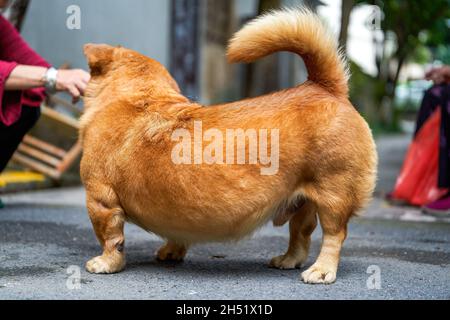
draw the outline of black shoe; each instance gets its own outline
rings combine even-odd
[[[5,206],[1,199],[0,200],[0,209],[3,209]]]

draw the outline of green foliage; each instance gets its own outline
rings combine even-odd
[[[434,0],[430,1],[420,0],[355,0],[356,5],[366,4],[377,5],[382,11],[384,15],[380,22],[380,27],[386,39],[387,34],[394,34],[397,43],[396,50],[390,55],[386,54],[386,41],[377,42],[377,52],[383,54],[377,57],[378,76],[374,79],[362,79],[359,74],[351,81],[359,83],[353,84],[355,88],[352,99],[363,99],[356,97],[369,94],[363,90],[364,84],[371,87],[372,99],[376,101],[372,104],[378,110],[367,112],[375,117],[386,127],[397,127],[395,122],[397,118],[395,103],[395,94],[398,83],[399,74],[404,64],[409,61],[413,61],[423,64],[431,61],[433,57],[445,62],[450,61],[450,53],[446,44],[450,42],[450,30],[447,23],[450,18],[450,0]],[[382,102],[386,100],[390,101],[390,115],[381,109]]]
[[[450,45],[442,44],[434,48],[435,55],[435,59],[436,59],[447,65],[450,65]],[[450,43],[450,40],[449,42],[446,43]]]
[[[429,48],[423,45],[418,45],[416,49],[413,52],[410,58],[410,60],[416,63],[420,64],[424,64],[429,63],[432,59],[432,53]]]
[[[409,56],[419,45],[434,46],[448,42],[450,35],[447,20],[450,19],[450,0],[435,0],[431,1],[419,0],[386,0],[382,1],[372,0],[357,0],[356,4],[365,4],[378,5],[384,14],[380,27],[385,32],[393,32],[396,36],[398,44],[398,49],[394,56],[404,55]]]

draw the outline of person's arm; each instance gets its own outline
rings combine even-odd
[[[45,86],[45,78],[48,68],[36,66],[18,65],[12,71],[6,81],[4,87],[4,91],[26,90]],[[86,71],[74,69],[76,70],[58,70],[56,81],[56,90],[61,91],[65,91],[71,94],[76,101],[84,92],[90,79],[90,75]]]
[[[18,32],[12,24],[0,15],[0,28],[1,32],[0,41],[0,60],[7,61],[13,61],[19,64],[24,65],[28,65],[45,67],[49,68],[51,65],[31,48],[25,41]]]
[[[433,69],[426,74],[426,79],[429,80],[433,81],[435,84],[439,85],[443,83],[449,83],[450,81],[450,66],[444,66],[442,67]]]
[[[1,32],[0,41],[0,63],[11,61],[18,64],[15,68],[4,81],[4,91],[26,90],[29,89],[40,88],[45,85],[44,80],[45,73],[51,66],[27,44],[17,31],[7,20],[0,16],[0,28]],[[72,95],[75,102],[83,94],[90,77],[89,73],[82,70],[59,70],[56,81],[56,90],[61,91],[65,91]]]
[[[43,87],[45,84],[44,78],[48,68],[33,66],[19,65],[13,69],[6,81],[4,87],[4,91],[26,90],[34,88]]]
[[[22,101],[23,96],[22,91],[15,91],[9,92],[6,96],[4,88],[6,81],[10,75],[13,70],[17,67],[17,63],[13,62],[3,61],[0,60],[0,123],[7,126],[11,125],[19,119],[21,111],[21,107]]]

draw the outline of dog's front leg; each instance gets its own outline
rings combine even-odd
[[[110,206],[106,202],[93,199],[88,197],[88,209],[91,221],[98,239],[103,248],[103,254],[88,261],[85,268],[91,273],[104,274],[116,273],[121,271],[125,267],[124,240],[123,230],[125,219],[123,209],[117,206]]]

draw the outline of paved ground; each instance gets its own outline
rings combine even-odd
[[[88,274],[83,267],[85,261],[101,252],[81,201],[83,194],[81,189],[72,189],[64,192],[10,197],[6,198],[7,208],[0,211],[0,299],[18,298],[23,299],[77,299],[81,298],[130,299],[309,299],[317,298],[332,299],[392,299],[409,298],[432,299],[450,299],[450,223],[422,223],[392,220],[358,219],[353,221],[345,247],[337,283],[331,286],[309,286],[299,281],[300,271],[280,271],[267,268],[269,257],[280,254],[287,246],[287,230],[265,227],[252,238],[242,242],[223,245],[216,244],[195,247],[189,254],[186,262],[180,265],[162,264],[155,261],[153,254],[162,243],[158,238],[132,226],[126,228],[128,268],[121,274],[105,276]],[[366,283],[370,275],[367,271],[373,264],[380,269],[381,290],[369,290]],[[67,285],[70,276],[67,272],[70,266],[79,266],[81,271],[81,288],[77,290],[69,289]],[[316,232],[308,265],[312,263],[319,250],[320,232]]]
[[[299,281],[300,270],[282,271],[267,268],[269,258],[282,252],[287,248],[288,234],[287,228],[277,229],[267,226],[249,239],[240,243],[206,245],[193,248],[182,265],[162,264],[155,261],[153,254],[162,243],[158,238],[130,225],[126,229],[128,267],[123,273],[107,276],[91,275],[84,271],[84,263],[90,258],[101,253],[90,224],[84,205],[84,190],[79,188],[33,193],[23,193],[1,197],[8,206],[0,212],[0,299],[82,299],[296,299],[450,299],[450,220],[439,220],[423,215],[419,209],[389,206],[378,198],[368,209],[364,218],[355,219],[351,224],[336,284],[329,286],[316,286],[306,285]],[[379,140],[378,145],[381,160],[380,167],[380,181],[377,192],[380,196],[392,188],[409,141],[406,136]],[[367,285],[372,270],[380,270],[381,290],[370,290]],[[320,230],[314,234],[314,240],[308,266],[313,262],[318,253],[320,242]],[[76,269],[80,270],[81,284],[79,289],[71,288],[72,279],[76,279]]]

